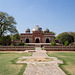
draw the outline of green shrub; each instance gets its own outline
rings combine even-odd
[[[2,46],[1,44],[0,46]]]
[[[68,41],[65,41],[64,44],[66,46],[70,45],[69,44]]]
[[[12,43],[10,46],[14,46]]]
[[[24,43],[20,43],[17,45],[21,46],[24,46]]]
[[[43,50],[44,50],[44,48],[40,48]]]
[[[54,40],[52,43],[51,41],[51,46],[56,46],[56,42]]]
[[[29,46],[26,44],[24,44],[24,46]]]

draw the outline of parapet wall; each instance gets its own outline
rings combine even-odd
[[[44,50],[49,51],[75,51],[75,46],[44,46]]]
[[[30,50],[34,50],[34,46],[0,46],[0,51],[21,51]]]

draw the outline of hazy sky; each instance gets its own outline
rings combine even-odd
[[[45,30],[45,28],[49,28],[50,31],[54,31],[56,34],[57,36],[60,33],[64,32],[68,32],[70,31],[75,32],[75,0],[0,0],[0,11],[6,12],[10,15],[14,17],[17,23],[17,25],[16,26],[19,32],[20,33],[24,33],[27,28],[30,28],[32,32],[33,27],[35,27],[36,25],[40,25],[38,26],[42,27],[43,30]]]

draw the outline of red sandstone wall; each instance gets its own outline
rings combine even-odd
[[[30,50],[34,50],[34,46],[0,46],[0,51],[21,51]]]
[[[46,46],[45,45],[44,50],[49,51],[75,51],[75,46]]]

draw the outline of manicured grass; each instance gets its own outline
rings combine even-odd
[[[16,62],[19,57],[26,56],[31,56],[33,54],[31,53],[0,53],[0,75],[23,75],[24,69],[25,71],[25,66],[26,68],[27,64],[16,64]]]
[[[62,70],[68,75],[75,75],[75,52],[47,52],[48,56],[53,57],[57,57],[57,58],[62,60],[64,63],[63,64],[59,64],[59,68],[60,66]]]

